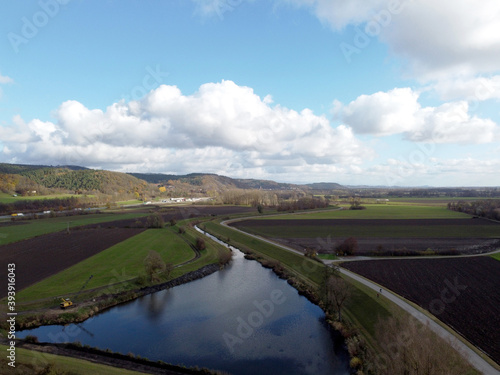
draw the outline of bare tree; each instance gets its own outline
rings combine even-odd
[[[225,265],[231,261],[232,257],[232,252],[228,249],[218,248],[218,262],[221,269],[224,265]]]
[[[144,260],[144,264],[146,273],[150,278],[150,281],[153,282],[156,280],[156,275],[165,271],[166,269],[166,265],[158,252],[150,250],[148,254]]]
[[[331,275],[326,279],[325,292],[325,296],[327,307],[330,310],[334,309],[338,314],[338,320],[342,321],[341,311],[344,304],[348,299],[351,295],[351,286],[343,279],[339,276],[335,275]]]
[[[398,374],[418,375],[422,374],[431,375],[463,375],[472,373],[472,369],[462,356],[447,342],[436,335],[426,326],[411,317],[402,319],[391,318],[379,321],[376,327],[376,336],[378,344],[381,349],[375,361],[375,373],[383,375]]]

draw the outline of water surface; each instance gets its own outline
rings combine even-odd
[[[236,250],[231,264],[225,269],[199,280],[146,296],[129,303],[117,306],[97,315],[78,325],[58,326],[46,326],[19,332],[18,337],[22,338],[29,334],[37,336],[41,342],[72,342],[79,341],[83,344],[126,354],[130,352],[152,360],[222,370],[236,375],[255,374],[336,374],[341,375],[348,374],[348,359],[345,350],[335,347],[333,335],[326,323],[323,311],[270,271],[256,262],[244,259],[242,253]]]

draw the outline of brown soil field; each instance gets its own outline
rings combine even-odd
[[[0,280],[7,280],[7,264],[16,263],[16,290],[18,291],[61,271],[145,230],[141,228],[134,228],[137,218],[128,220],[120,220],[72,228],[70,236],[64,231],[44,235],[15,243],[0,246],[0,264],[5,265],[0,271]],[[166,222],[173,218],[179,220],[197,217],[223,215],[254,212],[256,208],[232,206],[192,206],[167,208],[167,212],[161,213]],[[7,296],[7,282],[0,289],[0,298]],[[25,223],[7,222],[6,225],[21,225]],[[146,218],[139,219],[145,224]],[[156,207],[151,206],[146,212]]]
[[[53,233],[6,245],[0,246],[0,264],[4,265],[0,271],[0,280],[7,280],[7,264],[15,262],[16,278],[16,292],[63,270],[112,246],[142,232],[145,229],[133,229],[115,228],[111,229],[93,228],[83,228],[79,230],[73,229],[69,235],[65,231]],[[0,290],[0,298],[7,296],[7,283],[5,282]]]
[[[249,219],[232,223],[230,225],[242,230],[262,235],[301,251],[308,247],[316,249],[319,253],[335,253],[335,246],[351,236],[356,238],[359,247],[357,253],[361,255],[386,256],[401,255],[416,255],[429,249],[434,253],[446,255],[463,254],[478,254],[494,250],[500,247],[500,227],[498,223],[486,220],[472,219],[468,220],[464,219],[305,219],[285,220],[281,219],[265,220]],[[476,235],[484,232],[484,228],[488,229],[489,234],[499,234],[494,238]],[[350,232],[362,234],[345,235]],[[477,228],[475,232],[470,229]],[[377,233],[383,234],[376,237]]]
[[[415,303],[430,312],[443,322],[454,329],[500,364],[500,262],[490,257],[477,257],[439,259],[409,259],[360,261],[343,263],[342,267],[359,274],[389,289]]]
[[[232,223],[231,226],[242,227],[242,226],[251,227],[258,227],[263,225],[268,226],[329,226],[369,226],[367,227],[376,226],[390,227],[403,226],[450,226],[448,225],[469,227],[470,226],[499,226],[499,224],[493,221],[476,219],[387,219],[295,219],[291,220],[283,219],[261,220],[249,219]]]
[[[495,239],[473,238],[392,238],[367,237],[363,238],[356,238],[358,245],[358,250],[356,255],[373,256],[397,256],[420,255],[425,250],[430,249],[437,254],[444,255],[473,254],[479,254],[495,250],[500,247],[500,240]],[[306,248],[315,248],[319,253],[328,254],[335,254],[335,246],[348,238],[346,237],[335,237],[323,238],[320,237],[316,238],[273,238],[273,240],[293,248],[302,252]]]

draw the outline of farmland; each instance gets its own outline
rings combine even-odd
[[[498,245],[500,237],[500,224],[482,219],[474,219],[468,215],[448,210],[441,206],[371,205],[365,210],[342,210],[323,212],[279,215],[232,222],[230,225],[253,234],[264,236],[298,249],[313,248],[322,253],[333,253],[335,244],[349,237],[355,237],[359,246],[358,253],[370,255],[405,255],[423,253],[429,254],[440,253],[478,253],[490,250]]]
[[[65,232],[58,232],[2,246],[0,252],[0,257],[2,264],[15,263],[17,271],[16,287],[20,290],[63,270],[70,266],[102,251],[143,231],[143,229],[93,229],[72,231],[69,235]],[[0,277],[6,278],[6,269],[0,271]],[[1,289],[0,297],[6,297],[6,289]]]
[[[148,215],[145,213],[107,213],[105,214],[98,214],[80,215],[68,217],[47,218],[43,219],[12,222],[8,221],[0,223],[0,245],[7,244],[62,230],[75,227],[93,224],[101,224],[117,220],[130,220],[138,217],[142,217]]]
[[[500,282],[500,263],[490,257],[479,257],[439,259],[375,260],[343,263],[342,267],[359,274],[391,290],[417,304],[437,316],[440,320],[454,329],[485,352],[498,363],[500,363],[500,293],[498,289]]]

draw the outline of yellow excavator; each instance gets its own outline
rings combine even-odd
[[[60,306],[61,309],[65,309],[73,305],[73,302],[68,298],[65,299],[61,297],[61,301]],[[89,282],[92,279],[93,275],[90,275],[90,276],[84,284],[76,294],[73,298],[75,301],[78,296],[83,290]]]

